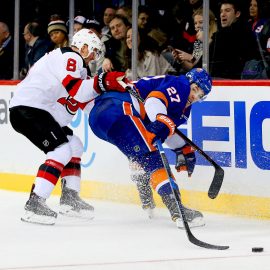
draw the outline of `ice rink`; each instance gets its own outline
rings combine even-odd
[[[110,202],[90,201],[95,207],[95,218],[91,221],[84,221],[60,216],[55,226],[36,225],[21,222],[20,217],[23,212],[23,207],[28,197],[27,193],[17,193],[0,190],[1,202],[0,208],[1,220],[0,270],[23,269],[56,270],[82,270],[86,269],[97,270],[155,270],[188,270],[203,269],[211,270],[215,269],[222,270],[226,269],[265,270],[270,270],[270,220],[256,220],[204,213],[207,226],[200,228],[192,229],[193,234],[201,240],[214,244],[229,245],[231,249],[224,251],[217,251],[204,249],[191,244],[188,240],[184,231],[176,228],[170,220],[166,209],[156,209],[155,218],[150,221],[138,205],[119,204]],[[47,202],[55,210],[58,206],[58,197],[51,197]],[[251,253],[252,247],[264,247],[264,253]]]

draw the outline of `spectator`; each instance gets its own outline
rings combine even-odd
[[[203,7],[203,0],[190,0],[188,1],[190,6],[192,10],[192,12],[193,14],[200,9],[204,8]]]
[[[138,28],[140,29],[144,29],[144,30],[148,28],[149,26],[149,13],[144,6],[140,6],[139,8],[138,15]]]
[[[171,16],[167,15],[169,21],[172,16],[171,26],[169,30],[170,39],[168,43],[173,47],[184,51],[188,53],[192,53],[193,49],[193,45],[196,39],[196,32],[194,28],[194,23],[192,17],[193,13],[191,8],[186,1],[180,1],[173,7]]]
[[[188,71],[193,68],[196,67],[202,67],[203,44],[203,9],[198,9],[193,13],[194,26],[197,33],[196,36],[197,38],[195,42],[194,41],[193,52],[190,54],[185,52],[178,49],[174,49],[173,51],[173,55],[177,63],[180,63],[181,67],[186,71]],[[211,43],[213,34],[217,31],[217,26],[216,19],[214,14],[210,9],[209,12],[209,43]]]
[[[267,55],[267,59],[270,63],[269,59],[270,57],[270,19],[268,19],[264,24],[259,37],[260,37],[260,41],[262,49],[265,55],[266,57]]]
[[[115,7],[111,6],[107,6],[107,7],[104,11],[103,17],[103,21],[104,25],[102,29],[102,34],[103,36],[108,35],[108,38],[112,37],[111,36],[109,25],[112,19],[115,17],[116,11]]]
[[[162,17],[157,13],[150,11],[150,9],[144,6],[139,6],[138,15],[138,28],[143,31],[154,40],[157,43],[160,53],[162,50],[165,43],[166,45],[167,39],[168,41],[166,33],[162,30],[160,26],[161,26]]]
[[[51,40],[55,45],[54,49],[55,48],[60,48],[69,46],[68,33],[68,31],[65,22],[62,20],[52,20],[48,25],[48,26],[47,30]]]
[[[43,55],[51,50],[53,46],[51,42],[48,40],[40,37],[41,33],[40,25],[36,22],[28,22],[24,28],[24,30],[23,34],[25,41],[25,58],[24,65],[20,72],[20,79],[24,79],[28,71],[33,64],[43,56]]]
[[[80,30],[84,28],[84,25],[86,21],[86,18],[83,16],[79,16],[81,15],[77,16],[74,19],[73,30],[74,34]],[[70,21],[70,19],[67,23],[67,27],[69,23]]]
[[[105,71],[110,71],[114,70],[121,71],[125,72],[125,61],[126,41],[126,37],[127,31],[130,27],[131,26],[127,19],[126,18],[119,15],[116,15],[112,20],[109,25],[111,33],[112,33],[112,37],[104,43],[106,48],[105,60],[104,61],[102,65],[102,69]]]
[[[209,50],[210,54],[210,72],[212,76],[217,78],[240,79],[245,62],[251,59],[258,58],[257,44],[254,36],[251,30],[245,21],[241,19],[241,10],[237,0],[223,0],[220,7],[220,17],[221,27],[213,36],[213,41],[211,42]]]
[[[85,23],[84,24],[84,28],[89,29],[95,32],[101,40],[103,42],[104,42],[109,39],[107,35],[103,35],[102,32],[102,28],[101,23],[97,20],[93,18],[94,19],[86,19]]]
[[[106,49],[105,48],[104,41],[108,40],[107,39],[107,36],[103,36],[101,32],[101,23],[94,19],[87,19],[85,22],[84,27],[92,31],[100,38],[102,45],[101,50],[101,54],[98,60],[94,60],[90,61],[88,65],[90,70],[90,76],[93,77],[93,76],[98,74],[98,72],[102,67],[102,62],[103,64]]]
[[[124,17],[127,18],[127,19],[131,25],[132,21],[132,11],[131,7],[127,6],[122,6],[120,7],[116,10],[116,14]]]
[[[7,80],[12,79],[13,75],[13,55],[14,53],[13,40],[9,31],[9,28],[7,24],[3,22],[0,22],[0,79],[5,80]]]
[[[149,36],[144,36],[139,30],[138,41],[138,53],[137,70],[138,79],[147,76],[151,76],[168,74],[170,72],[174,72],[174,70],[165,58],[160,54],[156,45]],[[127,32],[126,42],[128,47],[127,52],[127,67],[126,76],[131,80],[136,78],[132,78],[131,66],[131,62],[132,36],[132,29],[130,28]]]
[[[253,32],[259,34],[261,31],[265,22],[266,22],[270,15],[269,8],[269,2],[262,0],[251,0],[250,3],[249,10],[249,14],[250,18],[248,22]]]

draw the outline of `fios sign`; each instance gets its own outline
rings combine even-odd
[[[266,87],[248,86],[215,86],[212,92],[206,100],[201,103],[193,104],[192,113],[187,125],[182,125],[181,130],[218,163],[223,167],[245,169],[266,170],[270,170],[270,86]],[[83,130],[80,136],[84,145],[84,150],[88,157],[84,167],[88,167],[94,160],[91,150],[93,137],[90,141],[88,134],[89,130],[87,116],[80,112],[74,119],[72,126],[75,130],[78,128]],[[209,166],[209,163],[203,158],[197,154],[197,165]],[[174,155],[171,151],[166,151],[168,155],[170,163],[174,164],[175,160]]]
[[[247,168],[258,168],[262,170],[270,170],[270,101],[266,101],[270,99],[270,91],[269,87],[260,87],[259,92],[257,87],[231,87],[214,87],[213,91],[207,100],[201,103],[194,104],[192,111],[191,121],[188,125],[186,131],[187,135],[200,147],[218,162],[222,167]],[[205,160],[197,155],[198,159],[197,164],[204,165],[208,165]]]

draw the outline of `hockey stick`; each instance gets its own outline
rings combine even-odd
[[[167,158],[165,154],[164,149],[160,140],[158,140],[154,143],[157,147],[159,152],[170,183],[170,185],[172,190],[179,209],[182,217],[182,221],[189,241],[195,245],[208,249],[221,250],[225,250],[229,248],[229,246],[223,246],[210,244],[202,241],[196,238],[192,233],[189,226],[186,218],[185,213],[181,199],[181,196],[180,191],[177,187],[174,182],[174,178],[170,167]]]
[[[224,176],[224,170],[209,156],[200,148],[194,143],[178,129],[176,129],[175,132],[178,135],[185,141],[190,145],[204,157],[207,161],[213,165],[215,169],[215,173],[213,179],[209,188],[208,193],[209,198],[214,199],[216,198],[221,188],[223,182]],[[136,90],[131,87],[121,80],[118,80],[119,84],[123,87],[133,96],[138,100],[143,103],[144,103],[144,99],[136,92]]]
[[[209,162],[213,165],[215,169],[215,173],[213,179],[209,188],[208,193],[209,198],[214,199],[216,198],[221,188],[223,182],[224,176],[224,170],[200,148],[194,143],[186,136],[180,131],[177,129],[175,129],[175,133],[178,135],[191,146],[197,151]]]

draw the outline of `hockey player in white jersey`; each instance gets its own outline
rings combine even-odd
[[[86,67],[91,60],[98,60],[102,44],[100,40],[95,33],[87,29],[82,29],[74,35],[71,47],[59,48],[42,57],[30,70],[27,76],[18,86],[10,103],[10,121],[14,129],[25,136],[35,145],[46,154],[46,160],[39,168],[29,198],[25,206],[26,213],[21,219],[27,222],[46,224],[54,224],[58,214],[46,205],[46,199],[50,196],[60,176],[62,180],[62,192],[60,200],[60,213],[69,215],[92,218],[94,208],[79,197],[81,174],[80,160],[83,153],[83,146],[81,141],[68,126],[71,122],[78,109],[86,109],[90,101],[105,91],[126,91],[117,83],[117,78],[125,73],[115,72],[104,73],[91,79],[87,75]]]

